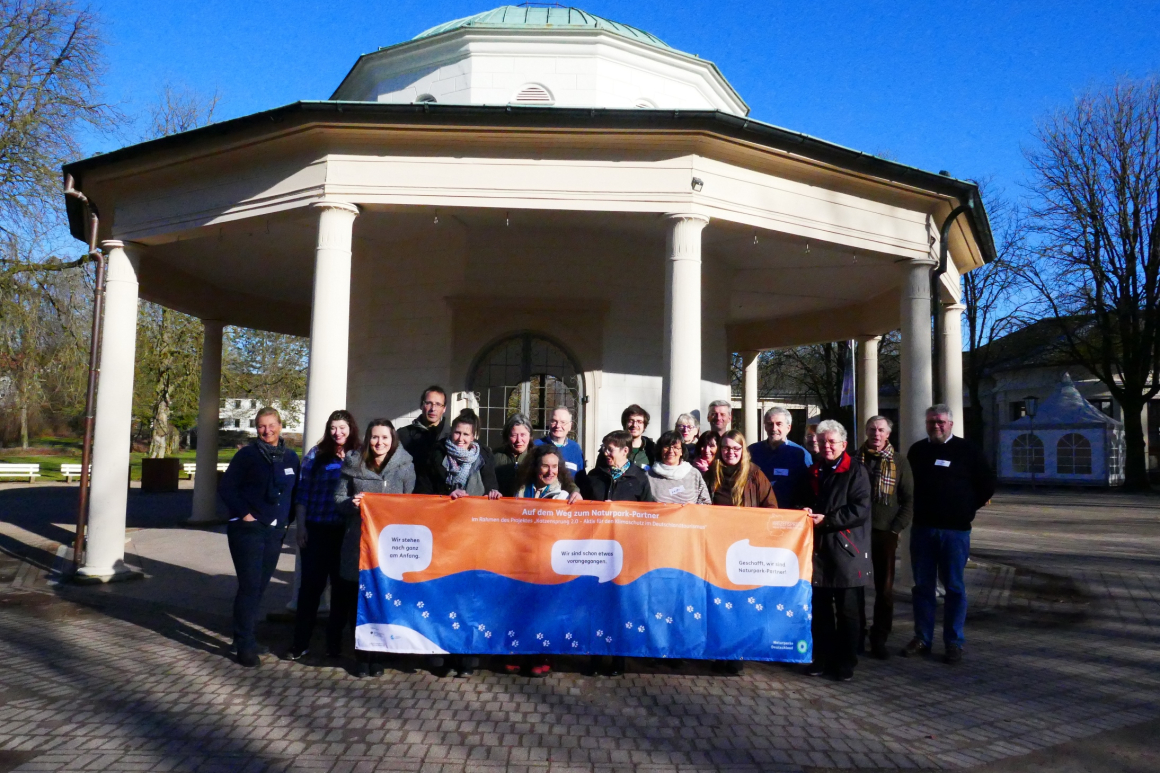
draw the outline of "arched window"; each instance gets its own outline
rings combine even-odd
[[[1037,436],[1025,433],[1018,436],[1014,439],[1012,446],[1012,465],[1015,473],[1034,474],[1043,474],[1045,470],[1045,462],[1044,445],[1041,439]]]
[[[1077,433],[1070,433],[1061,437],[1057,443],[1057,473],[1063,475],[1090,475],[1092,471],[1092,450],[1090,441],[1082,435]]]
[[[581,436],[582,382],[578,365],[560,346],[545,337],[530,333],[521,333],[494,344],[478,358],[472,370],[468,389],[476,394],[479,403],[482,439],[490,448],[502,444],[502,428],[507,418],[519,411],[531,419],[535,436],[539,437],[546,431],[552,411],[558,407],[569,407],[576,417],[570,436],[575,439]]]
[[[516,104],[525,104],[550,106],[554,104],[554,98],[547,88],[539,84],[532,83],[522,86],[515,95],[512,102]]]

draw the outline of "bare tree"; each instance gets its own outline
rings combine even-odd
[[[80,8],[70,0],[4,0],[0,5],[0,226],[7,230],[8,224],[40,211],[45,203],[58,204],[60,164],[80,154],[76,131],[84,125],[99,127],[113,113],[97,96],[103,69],[98,17],[87,8]]]
[[[970,409],[965,422],[965,436],[981,445],[984,431],[984,409],[981,396],[981,383],[994,355],[994,349],[990,344],[1026,323],[1025,307],[1028,301],[1026,277],[1028,228],[1024,212],[1013,202],[1000,193],[991,191],[990,183],[980,182],[996,243],[996,258],[990,263],[962,276],[963,303],[966,307],[962,322],[967,344],[964,371]]]
[[[301,419],[294,402],[305,398],[309,345],[308,339],[287,335],[236,327],[228,327],[225,335],[223,357],[223,389],[225,394],[258,399],[262,405],[276,405],[283,414],[283,419],[288,425]]]
[[[1068,354],[1094,374],[1122,406],[1126,440],[1126,485],[1135,488],[1148,487],[1142,410],[1160,388],[1155,378],[1160,360],[1160,81],[1154,78],[1141,81],[1122,80],[1108,88],[1081,94],[1072,107],[1042,119],[1036,133],[1037,145],[1025,154],[1034,171],[1032,224],[1041,241],[1038,261],[1028,275],[1044,308],[1057,320]]]

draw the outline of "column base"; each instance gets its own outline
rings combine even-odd
[[[82,567],[66,579],[75,584],[91,585],[145,579],[145,573],[140,569],[130,566],[119,560],[112,570]]]

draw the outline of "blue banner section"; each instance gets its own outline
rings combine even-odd
[[[790,586],[723,590],[692,574],[676,569],[655,569],[624,585],[583,576],[558,584],[528,583],[485,571],[466,571],[418,583],[390,579],[378,567],[361,570],[356,645],[364,650],[410,653],[620,655],[634,657],[811,662],[811,585],[803,579]]]

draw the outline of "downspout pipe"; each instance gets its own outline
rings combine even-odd
[[[960,215],[973,210],[973,207],[969,201],[953,209],[943,222],[940,231],[940,254],[938,264],[931,276],[931,310],[933,329],[932,374],[932,392],[935,404],[941,403],[944,399],[941,381],[941,355],[943,332],[943,317],[939,295],[940,278],[947,272],[949,256],[949,231],[954,222]],[[955,416],[953,420],[961,423],[962,417]]]
[[[73,574],[79,568],[85,542],[89,499],[90,470],[92,453],[95,399],[99,373],[99,356],[104,290],[105,268],[105,257],[97,245],[99,226],[99,210],[75,185],[73,175],[65,175],[64,196],[75,199],[81,204],[87,215],[89,227],[87,257],[96,263],[96,269],[92,325],[90,341],[89,367],[84,419],[84,427],[77,513],[77,523],[73,549]]]

